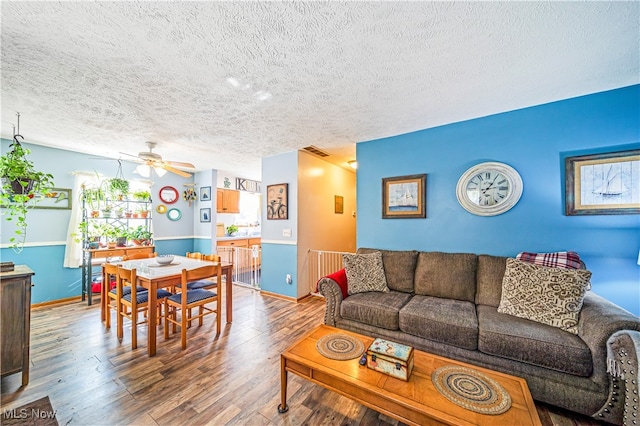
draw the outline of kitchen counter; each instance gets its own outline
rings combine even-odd
[[[251,239],[258,238],[256,239],[262,238],[260,234],[256,235],[252,235],[238,236],[229,237],[231,236],[220,237],[216,237],[217,241],[231,241],[236,240]]]

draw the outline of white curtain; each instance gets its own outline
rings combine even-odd
[[[82,218],[82,203],[80,199],[83,185],[88,188],[99,187],[102,178],[95,172],[76,171],[72,173],[75,175],[74,185],[72,193],[75,198],[72,203],[72,209],[67,234],[67,240],[63,267],[73,268],[77,268],[81,267],[82,261],[82,242],[76,242],[75,239],[81,239],[79,228]]]

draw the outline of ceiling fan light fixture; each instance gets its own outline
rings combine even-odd
[[[135,168],[134,173],[135,173],[147,178],[150,177],[151,171],[151,170],[149,166],[145,164],[140,164]]]
[[[357,161],[353,160],[352,161],[348,161],[348,165],[353,169],[355,170],[358,168],[358,164]]]
[[[165,175],[166,174],[166,170],[161,167],[155,166],[154,165],[153,169],[158,176],[161,177]]]

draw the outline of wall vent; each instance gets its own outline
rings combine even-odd
[[[311,146],[305,147],[302,149],[304,150],[320,157],[327,157],[330,155],[329,154],[312,145]]]

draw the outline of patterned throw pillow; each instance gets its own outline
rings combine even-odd
[[[544,267],[510,258],[507,261],[502,286],[502,293],[498,312],[516,316],[556,327],[574,334],[578,334],[577,326],[580,312],[586,291],[590,289],[590,282],[591,272],[583,269],[568,269]]]
[[[348,291],[349,295],[366,292],[388,292],[389,290],[387,283],[382,261],[382,255],[380,251],[369,254],[343,254],[343,263],[347,277]]]
[[[578,253],[570,251],[563,252],[541,253],[520,252],[515,259],[535,264],[541,266],[562,268],[571,269],[583,269],[582,263],[578,254]]]

